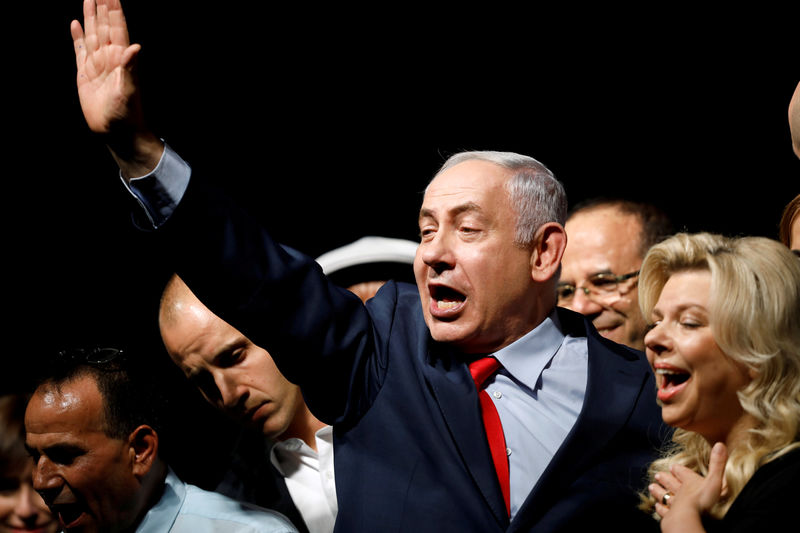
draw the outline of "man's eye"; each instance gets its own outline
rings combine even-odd
[[[203,372],[190,377],[190,381],[198,388],[205,397],[211,401],[218,399],[220,395],[213,378],[210,373]]]
[[[557,287],[557,293],[558,297],[562,299],[566,299],[572,297],[575,291],[574,287],[570,285],[564,285]]]
[[[243,351],[241,350],[232,351],[226,352],[220,355],[217,360],[217,364],[221,367],[224,368],[232,366],[238,363],[243,357]]]
[[[616,280],[610,277],[602,276],[597,276],[590,279],[593,286],[600,287],[605,287],[610,286],[616,283]]]
[[[48,453],[48,457],[52,462],[63,465],[69,465],[73,463],[73,462],[79,454],[77,452],[66,450],[53,450]]]

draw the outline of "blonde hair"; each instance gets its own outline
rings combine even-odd
[[[725,470],[728,494],[710,510],[713,516],[721,519],[757,468],[799,446],[800,414],[800,261],[782,243],[763,237],[746,237],[732,238],[706,233],[691,234],[679,233],[654,246],[643,260],[639,281],[639,303],[645,317],[649,317],[667,280],[675,273],[688,270],[708,270],[711,276],[710,305],[711,329],[716,343],[726,356],[752,370],[756,377],[738,393],[744,411],[756,420],[756,426],[747,432],[742,440],[729,449],[729,457]],[[668,470],[673,463],[683,465],[706,476],[711,446],[700,434],[676,428],[671,446],[649,468],[651,480],[656,472]],[[652,511],[656,503],[650,495],[642,494],[642,510]]]

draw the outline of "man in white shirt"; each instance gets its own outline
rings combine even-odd
[[[41,367],[42,374],[28,404],[25,416],[26,446],[34,460],[33,484],[65,531],[99,532],[132,531],[139,533],[195,533],[199,531],[214,531],[222,533],[288,533],[298,531],[282,514],[250,504],[241,503],[218,493],[206,491],[181,481],[159,454],[160,407],[157,386],[133,361],[143,361],[120,350],[111,348],[63,351]]]
[[[231,417],[241,422],[250,430],[243,433],[228,470],[217,490],[230,496],[280,511],[292,520],[301,532],[324,533],[332,531],[337,512],[331,427],[318,420],[308,409],[298,386],[291,383],[280,373],[269,353],[253,343],[240,332],[209,310],[178,276],[172,276],[162,294],[159,322],[163,342],[173,361],[198,388],[209,402]]]

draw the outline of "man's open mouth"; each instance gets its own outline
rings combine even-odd
[[[466,299],[465,295],[449,287],[441,285],[433,285],[429,287],[430,295],[436,311],[447,312],[455,310],[463,304]]]
[[[63,527],[68,528],[82,516],[84,507],[79,504],[75,503],[73,504],[59,504],[51,506],[51,511],[57,516]]]

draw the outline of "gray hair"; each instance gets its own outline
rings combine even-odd
[[[487,151],[465,151],[450,156],[444,163],[435,176],[462,162],[469,160],[480,160],[490,162],[515,172],[514,176],[508,180],[506,186],[510,202],[517,214],[515,245],[526,246],[532,243],[536,233],[541,226],[549,222],[565,223],[567,212],[567,197],[563,186],[546,166],[531,157],[511,152]]]

